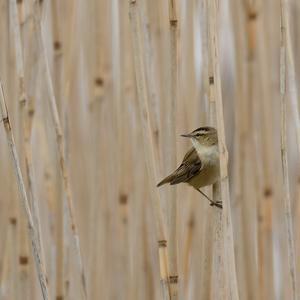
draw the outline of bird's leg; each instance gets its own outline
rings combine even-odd
[[[222,202],[220,201],[214,202],[216,201],[211,200],[206,194],[199,189],[195,188],[198,192],[199,192],[210,202],[210,206],[215,206],[221,209],[222,209]]]

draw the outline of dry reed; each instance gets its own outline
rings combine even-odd
[[[102,0],[80,1],[0,1],[0,75],[5,91],[5,99],[1,96],[1,104],[0,161],[0,298],[5,300],[18,299],[82,299],[169,299],[246,299],[298,299],[300,262],[295,255],[299,252],[300,188],[299,172],[300,148],[299,85],[300,60],[297,55],[299,49],[300,7],[297,1],[218,0],[172,1],[147,0],[111,1]],[[186,185],[156,187],[157,182],[176,168],[191,145],[190,141],[178,136],[202,126],[213,126],[218,129],[221,173],[220,182],[202,189],[207,195],[223,202],[223,211],[213,207],[198,193]]]
[[[286,38],[287,22],[287,10],[285,1],[281,1],[280,25],[281,29],[280,61],[280,82],[281,104],[281,148],[282,170],[284,182],[284,186],[283,190],[284,196],[284,206],[287,236],[288,250],[288,257],[290,280],[290,284],[292,288],[292,299],[298,299],[297,291],[296,276],[295,250],[294,245],[294,239],[292,221],[291,200],[289,184],[290,186],[289,178],[287,148],[287,138],[286,134],[287,128],[287,110],[286,83],[286,66],[287,68],[286,59],[286,48],[287,42]]]
[[[17,181],[22,207],[26,216],[29,235],[31,239],[33,255],[35,260],[36,268],[43,296],[43,299],[49,299],[49,297],[46,279],[44,263],[41,255],[41,251],[40,247],[37,233],[37,229],[34,224],[26,191],[24,182],[21,171],[18,155],[16,149],[10,121],[5,101],[3,87],[2,82],[0,82],[1,92],[0,100],[1,114],[2,121],[5,129],[8,144],[11,156],[12,162],[13,167]]]

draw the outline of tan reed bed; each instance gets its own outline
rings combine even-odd
[[[185,299],[246,299],[297,299],[300,263],[296,256],[300,249],[299,226],[299,151],[300,147],[298,82],[300,77],[299,49],[300,9],[297,1],[230,0],[226,1],[93,0],[89,1],[9,1],[0,2],[0,76],[3,83],[12,132],[16,138],[14,154],[18,156],[23,183],[22,199],[28,200],[26,216],[21,209],[16,177],[9,158],[5,130],[0,129],[0,299],[42,299],[37,269],[47,283],[44,287],[45,298],[50,293],[52,299],[128,299],[132,300]],[[191,142],[179,136],[205,125],[217,126],[219,133],[222,173],[220,183],[202,190],[214,199],[223,199],[223,211],[213,209],[201,195],[185,184],[156,188],[157,182],[179,165]],[[45,268],[34,261],[34,253],[29,245],[32,239]],[[35,228],[32,236],[27,233],[27,219]],[[280,80],[286,87],[280,93]],[[79,244],[74,245],[74,233]],[[86,284],[80,277],[84,273]]]

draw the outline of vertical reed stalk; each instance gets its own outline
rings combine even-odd
[[[224,270],[219,269],[217,264],[213,264],[216,256],[215,251],[221,245],[220,241],[216,243],[217,239],[222,237],[216,234],[215,232],[219,226],[223,226],[220,222],[223,220],[219,218],[220,212],[213,211],[207,203],[203,208],[203,215],[204,219],[203,224],[202,258],[202,274],[200,280],[200,292],[201,299],[210,299],[214,291],[217,287],[214,282],[212,282],[214,274],[220,273]],[[213,77],[213,73],[211,61],[209,58],[211,50],[209,41],[208,40],[209,19],[208,10],[208,1],[202,0],[201,2],[201,53],[203,57],[202,70],[202,86],[203,90],[202,94],[208,102],[208,113],[205,120],[212,126],[216,127],[216,118],[215,101],[213,85],[209,84],[209,79]],[[213,192],[213,200],[221,200],[219,193]],[[205,113],[204,106],[207,102],[204,102],[202,107]],[[220,274],[222,277],[224,274]],[[217,259],[222,259],[221,257]]]
[[[266,48],[262,44],[268,35],[267,28],[265,25],[265,19],[260,14],[256,17],[257,27],[257,62],[260,67],[259,72],[258,84],[261,100],[257,109],[258,114],[256,118],[261,118],[261,124],[254,124],[254,132],[261,136],[261,157],[258,163],[257,169],[262,169],[261,185],[262,189],[258,198],[257,209],[258,243],[258,278],[259,290],[258,288],[259,297],[263,299],[267,297],[274,298],[274,263],[273,259],[269,254],[272,248],[273,240],[274,239],[272,230],[273,222],[274,205],[276,197],[275,194],[273,165],[277,162],[274,157],[272,135],[273,129],[273,115],[269,113],[272,100],[271,91],[268,86],[269,83],[268,62],[269,57]]]
[[[213,233],[213,254],[212,271],[210,283],[211,283],[210,289],[211,299],[226,299],[228,296],[228,294],[225,294],[226,289],[225,286],[225,278],[226,274],[224,268],[224,264],[225,260],[223,252],[223,228],[222,215],[222,211],[218,210],[219,211],[214,212],[213,219],[214,232]],[[220,181],[213,185],[213,201],[221,201]]]
[[[286,39],[287,12],[286,1],[282,0],[280,2],[281,9],[280,20],[280,27],[281,31],[280,40],[281,40],[280,47],[280,82],[281,104],[281,151],[282,169],[282,173],[284,185],[283,191],[284,205],[285,210],[284,213],[286,225],[287,244],[288,250],[289,273],[290,277],[289,280],[289,284],[292,290],[292,299],[294,300],[298,299],[296,280],[296,272],[295,251],[293,229],[292,215],[291,208],[291,201],[290,190],[288,161],[287,150],[287,112],[286,105],[287,101],[286,84],[286,76],[287,72],[286,55],[287,40]],[[289,65],[288,68],[293,67]]]
[[[9,262],[11,266],[10,279],[10,284],[9,288],[8,295],[12,295],[15,299],[20,295],[18,295],[19,285],[19,280],[16,280],[16,279],[18,275],[18,253],[17,244],[18,246],[17,239],[17,229],[19,224],[17,223],[18,218],[11,218],[10,221],[9,236],[10,234],[10,247],[11,257]]]
[[[218,17],[216,1],[214,0],[208,2],[209,22],[209,35],[210,51],[211,55],[210,58],[213,71],[213,77],[209,79],[209,83],[214,86],[214,94],[216,105],[216,114],[218,134],[218,139],[220,158],[220,173],[221,197],[223,205],[223,236],[225,275],[225,294],[231,299],[239,300],[236,274],[235,259],[233,235],[231,215],[229,187],[228,174],[228,154],[226,146],[225,137],[222,96],[219,60],[218,37]]]
[[[61,114],[64,116],[64,112],[63,108],[65,105],[65,99],[62,99],[62,89],[63,87],[62,82],[63,76],[62,72],[63,66],[63,47],[60,35],[60,18],[58,17],[59,7],[59,1],[53,0],[51,7],[52,24],[53,38],[53,56],[54,83],[55,95],[59,105]],[[56,243],[56,285],[55,283],[56,291],[56,300],[60,300],[64,299],[64,207],[63,203],[64,195],[61,191],[62,191],[60,180],[57,181],[58,187],[59,192],[56,198]],[[65,156],[65,153],[62,154]],[[59,172],[56,173],[59,175]]]
[[[184,293],[185,297],[188,293],[188,288],[190,277],[190,271],[191,273],[190,266],[190,254],[193,240],[195,225],[195,213],[193,209],[194,207],[191,210],[190,215],[188,219],[187,227],[186,231],[187,231],[186,235],[186,239],[184,244],[183,257],[183,278],[184,282],[183,283]]]
[[[109,78],[109,70],[106,66],[106,58],[108,55],[107,45],[103,42],[106,38],[107,33],[105,24],[107,24],[109,15],[108,11],[109,3],[106,1],[97,1],[92,2],[91,8],[94,10],[87,13],[92,13],[92,22],[94,47],[92,45],[87,49],[95,51],[91,55],[94,63],[91,73],[91,83],[89,99],[89,113],[90,125],[94,130],[91,135],[91,144],[93,144],[91,151],[91,159],[89,163],[93,166],[95,158],[102,162],[106,160],[106,153],[104,149],[105,143],[101,142],[105,139],[104,116],[105,112],[104,105],[108,97],[107,93]],[[108,244],[106,240],[108,235],[108,201],[107,190],[105,187],[105,182],[98,184],[99,182],[104,181],[105,164],[103,167],[92,168],[90,181],[92,182],[90,211],[89,224],[89,258],[88,267],[90,275],[89,278],[89,287],[91,291],[90,297],[93,298],[97,297],[108,298],[109,292],[108,284],[110,279],[108,275],[109,263],[109,253]],[[97,255],[99,247],[102,251],[102,256]],[[99,193],[103,201],[99,202]]]
[[[137,95],[139,102],[139,107],[142,126],[144,150],[147,169],[151,183],[151,195],[153,204],[156,226],[156,233],[159,249],[160,276],[162,285],[164,299],[170,299],[170,289],[168,275],[169,277],[168,265],[167,246],[167,242],[165,234],[160,203],[160,198],[157,190],[155,186],[158,177],[156,163],[158,155],[155,156],[153,144],[153,140],[149,114],[147,87],[145,75],[145,66],[141,49],[141,41],[140,30],[138,20],[138,2],[134,0],[129,0],[129,12],[132,37],[133,53],[135,69]]]
[[[287,80],[289,91],[291,103],[292,111],[294,119],[298,147],[298,151],[300,154],[300,124],[299,109],[298,105],[299,101],[299,94],[296,75],[295,70],[295,62],[292,43],[291,36],[291,31],[289,22],[288,5],[289,1],[285,0],[281,0],[284,17],[285,22],[283,25],[285,28],[286,58]]]
[[[19,157],[21,170],[24,170],[24,128],[26,113],[24,110],[25,99],[24,94],[24,70],[21,46],[21,37],[19,24],[23,14],[23,4],[18,4],[18,9],[16,1],[13,0],[9,2],[10,6],[10,11],[11,23],[13,28],[14,34],[15,52],[16,68],[18,80],[17,105],[17,112],[16,114],[17,118],[15,123],[17,128],[16,133],[16,144],[19,149]],[[19,226],[17,227],[18,243],[18,276],[16,279],[18,282],[18,288],[17,293],[19,298],[26,300],[30,298],[29,294],[30,288],[29,281],[30,283],[30,265],[28,241],[26,233],[26,219],[19,206],[18,213]],[[17,14],[19,9],[19,15]],[[26,182],[26,175],[25,180]]]
[[[157,149],[156,151],[159,156],[160,140],[161,138],[159,128],[160,130],[160,101],[158,93],[158,84],[156,80],[156,70],[154,62],[154,39],[151,34],[150,29],[151,22],[149,20],[150,18],[147,14],[145,6],[144,9],[140,9],[141,28],[142,34],[144,38],[144,42],[142,46],[144,45],[145,61],[146,67],[145,67],[147,82],[148,80],[148,95],[150,106],[152,107],[150,117],[151,126],[153,131],[153,139],[154,145]],[[158,164],[158,169],[161,170],[160,158]]]
[[[19,160],[17,153],[13,135],[10,121],[5,101],[3,87],[0,81],[1,91],[0,100],[1,116],[3,123],[9,148],[14,170],[17,180],[20,196],[20,201],[25,213],[28,224],[28,230],[29,236],[31,240],[32,246],[32,250],[36,265],[36,269],[38,274],[40,284],[44,300],[49,298],[45,272],[44,263],[41,253],[37,233],[37,229],[34,224],[24,183],[23,178],[21,172]]]
[[[128,260],[129,254],[129,228],[130,218],[129,209],[131,196],[128,186],[130,179],[126,174],[130,161],[129,156],[130,144],[126,142],[127,130],[127,111],[126,107],[128,103],[128,97],[122,96],[125,90],[123,78],[126,76],[125,71],[125,63],[126,57],[122,55],[122,50],[126,45],[126,39],[127,29],[125,20],[128,21],[128,18],[125,7],[127,3],[125,2],[112,1],[111,9],[112,19],[112,55],[114,59],[112,61],[112,75],[115,79],[113,83],[114,115],[115,124],[113,129],[117,138],[117,149],[122,149],[122,151],[116,151],[117,164],[116,169],[118,174],[117,183],[118,188],[117,193],[119,216],[119,223],[118,230],[120,235],[119,242],[121,245],[121,250],[118,254],[119,259],[118,273],[120,277],[119,283],[120,285],[117,298],[130,299],[129,287],[131,278],[128,275],[130,269]]]
[[[243,75],[237,77],[238,100],[237,98],[237,120],[238,122],[236,128],[237,132],[237,136],[239,143],[238,154],[240,177],[236,185],[240,190],[240,196],[241,222],[241,234],[243,255],[241,255],[244,279],[242,282],[244,286],[239,290],[244,290],[244,296],[248,299],[252,299],[256,291],[255,286],[255,250],[253,241],[254,237],[253,230],[254,218],[250,211],[254,211],[253,206],[251,203],[252,198],[246,190],[254,188],[251,181],[247,178],[247,174],[253,170],[250,169],[251,165],[246,163],[251,159],[251,154],[254,152],[252,147],[255,143],[251,140],[253,137],[252,131],[254,131],[252,122],[254,114],[254,106],[257,100],[255,75],[257,71],[257,22],[258,14],[256,1],[251,1],[245,0],[240,5],[240,13],[244,13],[245,18],[244,22],[239,22],[235,21],[236,30],[246,35],[244,42],[245,46],[244,54],[246,58],[240,56],[237,71]],[[235,49],[241,53],[241,40]],[[239,86],[243,84],[243,88]]]
[[[24,14],[24,3],[18,3],[20,13],[18,18],[18,12],[16,0],[10,0],[10,5],[12,17],[12,22],[14,30],[14,37],[16,56],[16,66],[19,85],[18,86],[18,98],[20,113],[19,117],[20,121],[19,140],[21,152],[20,159],[25,158],[25,163],[28,186],[28,192],[31,212],[36,231],[39,249],[44,260],[43,248],[41,242],[41,232],[37,199],[34,184],[34,178],[32,165],[30,139],[29,140],[30,132],[30,116],[28,110],[28,105],[27,94],[25,90],[24,73],[24,64],[20,28],[20,24]],[[29,261],[26,236],[24,236],[25,231],[25,227],[26,220],[20,215],[20,233],[21,237],[20,244],[20,253],[19,262],[22,270],[21,273],[22,281],[27,279],[28,283],[30,279],[29,276]],[[26,300],[29,295],[29,287],[27,284],[24,291],[20,290],[22,297]]]
[[[178,24],[176,4],[176,0],[169,0],[169,13],[170,55],[169,79],[170,81],[168,94],[166,108],[166,129],[167,133],[165,139],[166,150],[167,156],[165,157],[166,165],[166,170],[171,170],[177,164],[176,157],[176,106],[178,95]],[[178,296],[178,282],[177,259],[177,250],[178,246],[177,237],[177,207],[176,188],[173,187],[168,193],[167,201],[169,201],[168,205],[169,223],[168,221],[169,228],[168,232],[169,236],[169,277],[171,292],[171,299],[177,300]]]
[[[46,79],[48,91],[49,94],[47,98],[49,102],[50,110],[54,128],[56,136],[56,140],[59,158],[61,174],[63,179],[63,183],[65,195],[67,200],[71,229],[76,251],[77,261],[81,279],[81,284],[83,296],[86,300],[87,296],[86,277],[83,263],[77,222],[75,218],[74,206],[69,173],[68,169],[66,165],[65,156],[65,139],[63,134],[58,112],[56,99],[48,61],[43,30],[43,26],[41,20],[40,12],[39,3],[34,3],[34,14],[35,26],[37,30],[38,38],[40,44],[42,49],[42,55],[44,62],[46,70]]]

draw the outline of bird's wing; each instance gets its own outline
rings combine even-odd
[[[170,184],[172,185],[180,183],[189,181],[191,178],[200,173],[201,169],[202,166],[201,161],[195,149],[196,148],[191,148],[187,153],[184,158],[181,165],[171,174],[172,178],[171,177]]]

